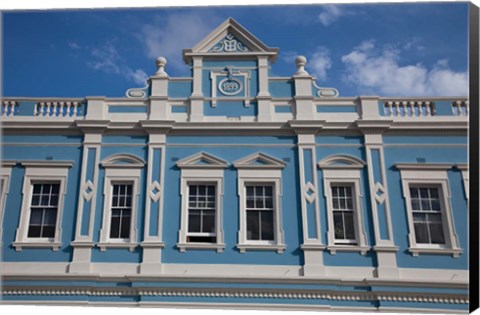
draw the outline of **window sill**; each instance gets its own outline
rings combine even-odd
[[[247,249],[248,250],[273,250],[280,254],[285,252],[286,246],[285,244],[237,244],[237,248],[239,249],[240,253],[245,253]]]
[[[16,242],[12,243],[12,246],[16,248],[15,249],[16,251],[20,251],[24,248],[50,248],[54,251],[58,251],[59,250],[61,246],[61,242],[42,242],[36,241],[38,242],[32,241],[26,241],[24,242]]]
[[[452,255],[452,257],[457,258],[463,253],[463,249],[442,248],[434,248],[410,247],[408,250],[411,252],[412,256],[417,256],[420,254],[429,254]]]
[[[166,245],[162,242],[155,242],[149,241],[145,241],[139,244],[143,248],[159,248],[163,249],[165,246]]]
[[[371,248],[372,247],[368,246],[348,245],[330,245],[326,247],[329,252],[330,250],[330,254],[335,255],[337,251],[338,252],[360,252],[361,255],[366,255],[366,254]]]
[[[139,244],[133,243],[124,243],[106,242],[99,242],[101,243],[97,243],[96,246],[99,247],[102,252],[107,250],[107,248],[127,248],[130,250],[129,251],[133,252],[138,245]]]
[[[214,243],[177,243],[177,248],[181,251],[179,252],[184,252],[188,249],[206,249],[204,250],[216,249],[217,252],[223,252],[225,247],[225,244],[221,243],[220,244]]]

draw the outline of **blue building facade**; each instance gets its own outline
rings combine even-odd
[[[468,173],[467,154],[468,98],[389,98],[373,96],[341,97],[336,89],[319,87],[308,71],[307,60],[299,55],[296,60],[297,71],[290,77],[273,77],[270,71],[279,49],[268,47],[233,19],[228,19],[193,48],[183,50],[183,58],[192,70],[190,77],[169,77],[166,58],[157,58],[157,71],[143,88],[129,90],[123,98],[48,99],[10,98],[2,100],[2,155],[0,217],[2,296],[3,303],[154,306],[201,306],[241,308],[440,312],[468,312]]]

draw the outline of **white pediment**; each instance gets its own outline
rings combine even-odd
[[[270,48],[262,42],[236,21],[231,18],[229,18],[216,28],[195,46],[191,49],[184,49],[183,52],[185,62],[189,63],[192,56],[198,55],[202,56],[221,55],[268,55],[272,62],[276,59],[279,48]]]
[[[321,160],[318,164],[319,168],[324,169],[330,169],[334,168],[341,169],[357,169],[362,168],[367,164],[359,158],[353,156],[347,155],[331,155]]]
[[[247,168],[272,169],[283,169],[287,164],[283,161],[263,153],[258,152],[238,160],[233,163],[234,167],[238,169]]]
[[[176,165],[180,168],[224,168],[228,167],[228,163],[224,160],[210,154],[203,152],[201,152],[194,155],[185,158],[176,162]]]
[[[101,161],[101,165],[104,167],[119,168],[140,168],[145,166],[146,162],[142,159],[134,155],[130,154],[114,154],[110,156]]]

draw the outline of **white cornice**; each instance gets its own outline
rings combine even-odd
[[[454,165],[453,163],[397,163],[396,162],[395,167],[400,170],[447,170],[451,169]]]
[[[363,168],[366,164],[365,162],[353,156],[347,155],[332,155],[325,158],[318,162],[318,167],[322,169],[359,169]],[[341,164],[335,164],[339,162]]]
[[[17,163],[17,161],[13,160],[2,160],[1,163],[1,167],[4,168],[10,168],[14,167]]]
[[[51,287],[16,287],[4,286],[2,289],[2,295],[42,295],[46,296],[53,295],[76,295],[99,296],[141,296],[190,297],[206,297],[210,298],[221,297],[223,298],[228,297],[242,299],[247,298],[274,298],[295,300],[300,299],[318,300],[318,299],[334,301],[339,300],[357,301],[361,300],[366,301],[384,301],[430,303],[469,304],[469,299],[468,295],[462,294],[454,294],[406,292],[390,292],[386,291],[380,292],[338,291],[328,290],[308,290],[282,289],[222,288],[135,288],[109,287],[67,287],[63,286]]]
[[[55,168],[53,167],[62,168],[68,168],[72,167],[74,163],[73,161],[59,160],[22,160],[21,159],[20,164],[25,167],[38,167]]]

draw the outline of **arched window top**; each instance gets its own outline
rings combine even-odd
[[[117,168],[142,168],[145,166],[146,162],[142,159],[136,156],[131,154],[122,153],[120,154],[113,154],[106,158],[101,161],[101,165],[104,167]]]
[[[356,157],[349,155],[332,155],[323,159],[318,163],[318,167],[322,169],[358,169],[363,168],[366,164],[364,161]]]

